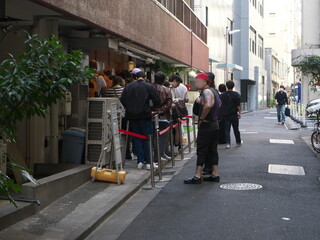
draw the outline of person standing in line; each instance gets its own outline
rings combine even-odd
[[[231,146],[231,141],[230,134],[231,126],[232,126],[236,140],[236,146],[240,146],[244,143],[241,139],[239,128],[239,119],[241,119],[241,113],[240,100],[241,98],[239,93],[233,90],[235,86],[234,82],[232,81],[227,81],[226,83],[227,91],[222,94],[221,93],[222,109],[222,116],[225,122],[225,135],[226,147],[228,150]]]
[[[140,69],[136,68],[131,73],[133,78],[133,82],[127,85],[124,89],[121,96],[120,100],[122,104],[126,110],[126,117],[130,122],[130,130],[135,133],[146,136],[153,134],[152,113],[152,109],[159,107],[160,103],[160,99],[158,93],[152,85],[144,81],[145,75]],[[146,163],[146,169],[150,170],[151,167],[150,162],[150,152],[148,140],[142,139],[134,136],[133,141],[133,151],[136,155],[138,159],[138,163],[137,168],[142,169]],[[156,163],[153,167],[157,168]]]
[[[183,85],[180,75],[176,74],[175,74],[170,77],[169,81],[171,86],[170,89],[172,95],[173,101],[172,107],[173,117],[173,122],[174,124],[178,122],[179,121],[179,117],[177,116],[176,103],[179,101],[186,103],[189,102],[188,91],[188,90],[185,85]],[[174,152],[177,153],[179,152],[180,144],[180,134],[176,127],[174,130],[174,142],[175,146],[174,148]]]
[[[112,78],[112,83],[111,87],[108,88],[106,92],[106,97],[112,98],[113,97],[120,98],[122,94],[123,90],[124,89],[122,85],[124,81],[121,77],[115,76],[113,77]]]
[[[213,167],[212,175],[208,177],[203,178],[204,181],[216,182],[220,181],[218,170],[219,155],[217,150],[219,125],[218,118],[220,104],[219,97],[217,91],[210,87],[210,81],[206,73],[198,73],[195,80],[195,87],[201,91],[201,96],[196,100],[199,104],[199,127],[197,141],[197,155],[196,172],[194,176],[188,179],[184,180],[184,184],[201,184],[202,180],[202,171],[204,165],[208,160]]]
[[[218,96],[219,94],[217,90],[216,91],[215,82],[215,77],[214,73],[210,72],[207,73],[210,85],[208,86],[211,88],[215,91]],[[203,169],[203,173],[201,174],[206,175],[211,175],[211,174],[213,170],[212,166],[210,161],[207,161],[205,164],[204,168]],[[219,129],[220,129],[220,118],[219,120]],[[221,103],[219,98],[219,103],[221,106],[220,102]],[[219,134],[220,134],[220,130],[219,130]],[[219,109],[221,109],[220,107]],[[220,135],[218,136],[220,137]]]
[[[283,85],[282,86],[281,84],[280,89],[275,95],[275,98],[277,102],[277,112],[278,124],[280,125],[284,125],[285,121],[285,107],[287,103],[288,105],[288,99],[287,94]]]
[[[225,122],[223,118],[223,107],[222,105],[219,111],[219,144],[226,144],[225,137]],[[220,84],[218,87],[218,88],[220,99],[221,101],[221,93],[222,95],[225,91],[226,93],[226,85],[224,84]]]
[[[168,127],[169,125],[170,118],[171,116],[170,112],[172,105],[172,96],[170,90],[164,86],[162,85],[165,81],[166,76],[161,72],[157,72],[155,75],[155,83],[153,83],[153,85],[157,92],[160,98],[161,103],[159,107],[154,109],[153,111],[153,115],[159,114],[158,115],[160,120],[166,120],[169,122],[168,123],[159,121],[159,130],[161,131]],[[165,148],[168,141],[169,133],[167,132],[160,136],[159,135],[159,140],[160,156],[164,155]],[[157,150],[155,147],[155,155],[154,153],[155,158],[155,162],[159,162],[158,157]]]
[[[89,67],[95,70],[95,76],[90,80],[89,85],[89,97],[105,97],[107,86],[105,81],[103,77],[98,74],[97,70],[98,66],[96,61],[95,60],[91,60],[89,63]]]
[[[111,79],[112,73],[111,75],[111,71],[105,69],[102,73],[103,74],[101,74],[105,81],[108,89],[111,88],[112,88],[113,82]]]

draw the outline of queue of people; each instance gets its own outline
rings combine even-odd
[[[154,118],[157,114],[160,120],[159,128],[162,130],[169,126],[170,122],[176,123],[180,119],[188,114],[185,104],[189,102],[188,90],[178,73],[174,74],[166,82],[166,77],[164,73],[158,71],[155,75],[155,80],[152,85],[147,79],[145,74],[140,68],[136,68],[129,72],[123,71],[116,76],[112,76],[110,71],[105,71],[100,74],[96,73],[96,77],[89,83],[90,91],[90,96],[112,97],[119,98],[121,105],[125,111],[123,119],[125,122],[129,121],[129,131],[145,136],[154,134]],[[241,118],[240,97],[239,93],[234,91],[234,82],[230,81],[219,85],[217,90],[215,86],[215,74],[211,73],[198,73],[195,79],[195,86],[198,90],[200,94],[193,104],[193,114],[198,116],[197,157],[196,170],[195,175],[184,181],[187,184],[199,184],[203,181],[218,182],[220,181],[218,165],[219,163],[218,144],[225,144],[227,150],[231,147],[230,132],[232,125],[236,141],[236,146],[240,146],[244,143],[241,139],[239,128],[239,119]],[[156,151],[152,153],[150,152],[148,140],[135,137],[130,138],[132,141],[132,152],[137,158],[137,168],[150,170],[151,166],[150,155],[154,153],[155,159],[153,168],[158,168],[157,162],[161,161],[157,155],[166,158],[171,155],[171,151],[178,152],[181,145],[180,140],[179,131],[174,129],[174,149],[168,149],[168,134],[164,134],[159,141],[159,155]],[[126,159],[131,159],[130,145],[127,144]],[[96,62],[90,62],[90,67],[96,69]],[[127,126],[126,122],[123,126]]]

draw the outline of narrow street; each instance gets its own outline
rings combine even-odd
[[[227,150],[223,146],[219,146],[221,183],[211,183],[205,182],[200,185],[184,185],[183,180],[193,175],[195,167],[195,156],[184,166],[180,173],[176,176],[161,190],[147,191],[142,189],[125,204],[130,204],[131,208],[125,210],[125,214],[121,214],[121,207],[111,218],[106,220],[88,239],[168,239],[291,239],[302,239],[315,240],[320,238],[320,184],[319,180],[320,172],[320,161],[301,138],[312,135],[310,129],[294,130],[288,130],[285,126],[277,125],[275,109],[268,109],[243,115],[240,125],[244,145],[237,148],[234,143],[231,149]],[[261,185],[262,189],[241,191],[221,189],[221,185],[230,183],[249,183]],[[288,167],[284,166],[278,168],[282,174],[268,173],[269,164],[299,166],[303,167],[306,175],[294,175],[303,173],[303,171],[292,171],[290,175],[284,173],[290,173]],[[293,140],[289,143],[271,143],[270,139]],[[119,231],[119,226],[125,223],[129,226],[126,229],[122,226],[123,232],[114,235],[112,231]],[[140,207],[142,212],[130,220],[131,212],[138,213]]]

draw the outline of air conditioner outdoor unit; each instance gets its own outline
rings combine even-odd
[[[116,98],[88,98],[87,105],[87,120],[86,143],[86,164],[97,164],[101,152],[104,147],[108,147],[105,158],[106,160],[110,159],[110,155],[112,143],[111,121],[110,110],[111,112],[111,104],[115,102],[119,106],[119,100]]]

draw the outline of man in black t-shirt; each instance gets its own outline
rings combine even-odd
[[[231,146],[231,142],[230,135],[231,125],[232,125],[236,140],[236,146],[241,146],[242,142],[239,129],[239,120],[241,117],[240,96],[239,92],[233,91],[233,89],[235,85],[233,81],[227,81],[226,86],[228,91],[221,94],[222,108],[222,115],[223,119],[225,122],[225,135],[226,147],[228,150]]]

